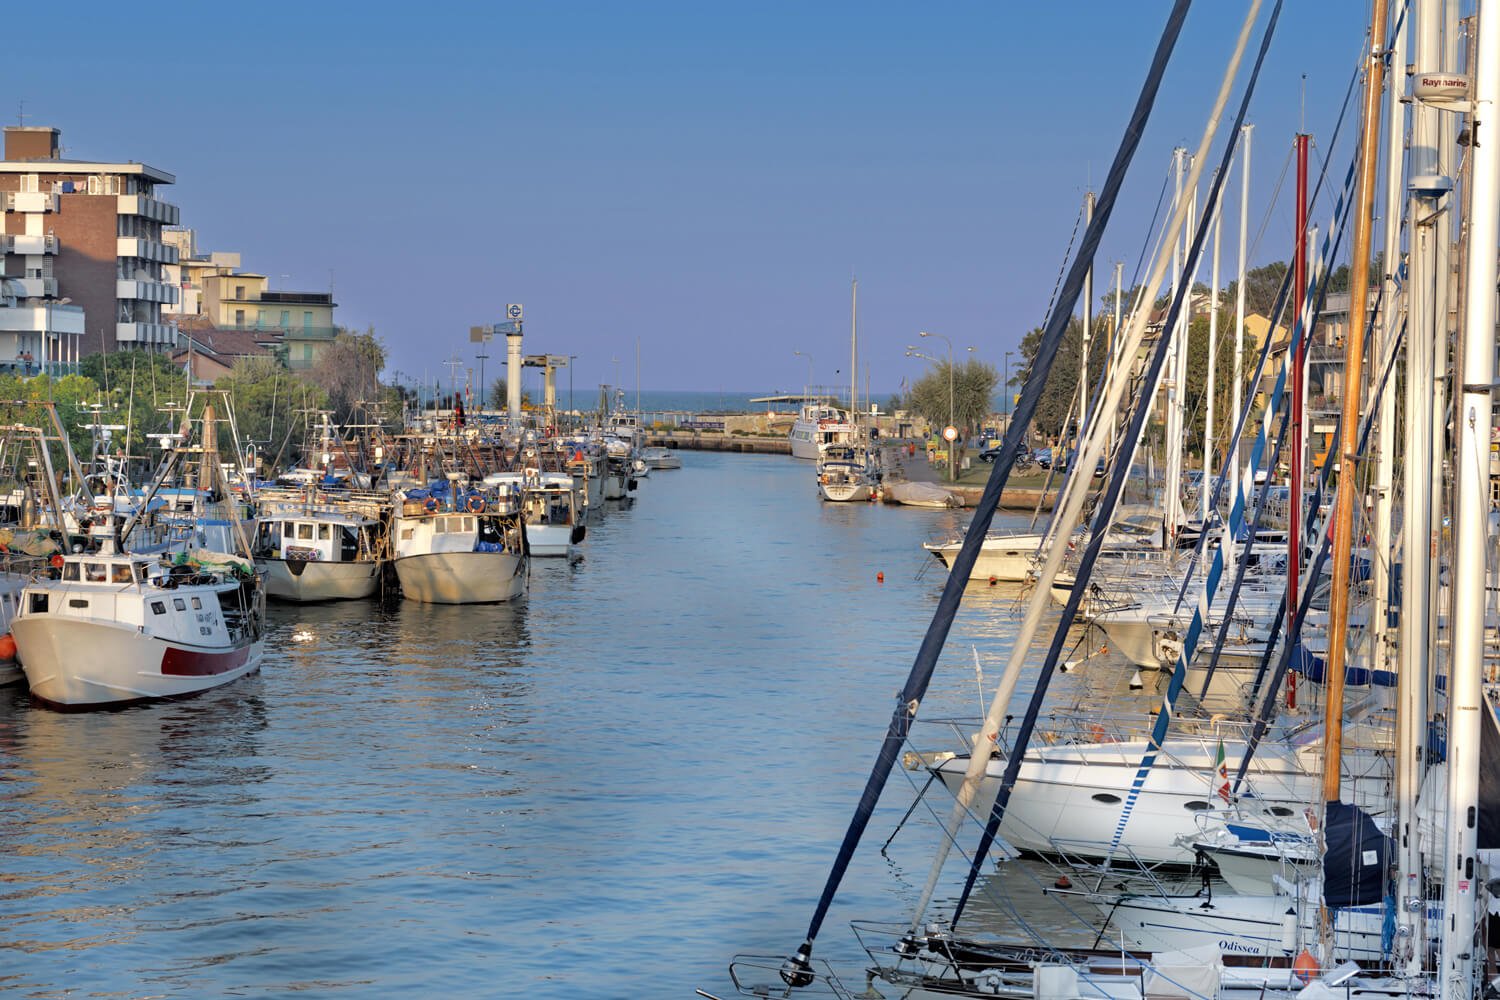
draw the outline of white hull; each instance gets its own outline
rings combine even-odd
[[[820,494],[824,500],[836,502],[845,502],[868,501],[874,493],[869,483],[842,483],[826,484],[820,482],[819,487]]]
[[[1124,803],[1138,771],[1146,746],[1144,741],[1058,745],[1027,754],[998,833],[1015,848],[1042,853],[1102,856],[1115,836]],[[1191,864],[1195,858],[1190,842],[1202,836],[1197,820],[1204,811],[1222,805],[1212,787],[1218,743],[1212,739],[1168,739],[1144,784],[1121,836],[1118,853],[1152,863]],[[1314,753],[1264,744],[1252,761],[1240,798],[1276,817],[1298,814],[1320,794],[1321,770]],[[1363,768],[1360,778],[1345,776],[1345,800],[1368,806],[1383,800],[1389,778],[1385,759],[1369,752],[1349,754],[1349,766]],[[989,815],[1006,763],[998,758],[991,761],[971,809],[977,817]],[[936,768],[949,791],[957,792],[968,764],[967,757],[954,757]],[[1230,774],[1235,773],[1246,749],[1243,741],[1223,741]]]
[[[398,558],[395,565],[404,596],[423,603],[458,604],[506,602],[522,596],[526,589],[526,557],[509,552],[439,552]]]
[[[264,573],[266,590],[269,597],[286,601],[305,603],[335,600],[367,598],[375,592],[379,583],[379,563],[372,561],[357,562],[291,561],[276,559],[256,559],[256,567]]]
[[[981,544],[980,550],[969,576],[970,580],[1006,582],[1022,582],[1027,581],[1043,538],[1040,534],[987,536]],[[928,543],[923,546],[945,567],[950,569],[962,545],[962,540],[943,543]]]
[[[533,524],[527,524],[527,540],[530,553],[533,557],[555,558],[559,557],[574,558],[578,557],[578,547],[571,542],[574,526],[565,524],[551,525]]]
[[[60,707],[92,707],[191,695],[231,682],[259,668],[263,652],[263,640],[235,647],[194,647],[141,632],[135,627],[113,622],[51,616],[22,616],[11,625],[24,659],[24,670],[34,698]]]

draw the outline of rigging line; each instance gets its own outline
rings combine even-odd
[[[1060,295],[1059,304],[1043,333],[1037,354],[1040,364],[1033,363],[1006,434],[1000,457],[995,463],[968,532],[948,576],[939,603],[893,712],[888,730],[812,916],[805,941],[780,972],[788,985],[806,985],[812,981],[810,962],[813,943],[877,803],[903,737],[919,708],[974,564],[1015,461],[1024,432],[1034,416],[1047,377],[1060,349],[1066,323],[1059,320],[1059,313],[1071,314],[1086,272],[1111,217],[1120,188],[1136,152],[1158,94],[1167,65],[1181,33],[1192,0],[1175,0],[1150,64],[1147,75],[1084,236],[1084,240]]]
[[[1044,326],[1051,317],[1054,308],[1057,302],[1057,296],[1068,269],[1068,264],[1078,232],[1078,228],[1084,214],[1084,207],[1080,205],[1060,267],[1044,316]]]
[[[1033,694],[998,791],[977,854],[982,856],[997,832],[1018,776],[1026,747],[1052,679],[1068,629],[1074,621],[1104,539],[1108,519],[1118,501],[1131,463],[1117,461],[1110,475],[1105,494],[1093,521],[1092,533],[1075,576],[1075,580],[1033,690]],[[1242,133],[1241,129],[1281,12],[1282,0],[1275,1],[1223,155],[1226,161],[1231,158]],[[1167,354],[1172,346],[1172,337],[1159,337],[1142,384],[1157,386]],[[1189,268],[1201,259],[1209,227],[1209,217],[1199,219],[1188,256]],[[1172,302],[1163,329],[1172,330],[1192,289],[1183,284]],[[1133,443],[1140,440],[1148,408],[1138,405],[1124,439]],[[1260,4],[1253,0],[1230,69],[1238,62]],[[953,922],[957,922],[979,871],[972,866],[954,911]],[[1211,186],[1221,188],[1230,173],[1222,164]],[[1228,91],[1221,91],[1215,115],[1221,111]],[[1209,202],[1218,196],[1215,190]]]

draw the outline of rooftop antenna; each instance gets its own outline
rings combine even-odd
[[[18,101],[18,111],[17,120],[18,126],[24,127],[24,99]]]

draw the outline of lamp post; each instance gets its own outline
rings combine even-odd
[[[950,407],[948,426],[956,428],[954,421],[954,371],[951,339],[944,335],[922,331],[917,335],[921,338],[936,337],[945,341],[948,348],[948,364]],[[950,481],[956,480],[956,452],[955,445],[957,440],[956,433],[954,439],[948,440],[949,476]]]
[[[810,392],[813,375],[813,359],[811,354],[803,351],[794,351],[795,356],[806,357],[809,369],[807,381],[804,386],[804,397],[808,396]]]

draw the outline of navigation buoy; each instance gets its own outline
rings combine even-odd
[[[1320,968],[1318,960],[1313,956],[1309,950],[1305,949],[1298,954],[1293,963],[1293,972],[1302,983],[1309,983],[1318,975]]]
[[[1139,670],[1136,670],[1129,683],[1129,689],[1133,691],[1144,689],[1144,683]]]
[[[883,571],[878,571],[876,578],[878,583],[884,583],[884,576]]]

